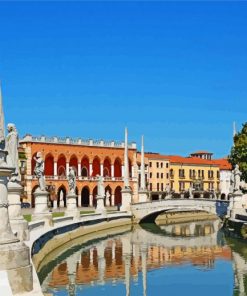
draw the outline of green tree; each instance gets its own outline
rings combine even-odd
[[[241,131],[235,135],[234,140],[234,145],[231,150],[231,152],[229,156],[229,161],[234,167],[237,163],[242,173],[242,178],[246,183],[247,181],[247,122],[245,123],[244,123]]]

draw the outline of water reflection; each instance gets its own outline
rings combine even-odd
[[[232,256],[231,249],[223,243],[222,232],[219,232],[219,220],[214,221],[198,222],[159,226],[151,225],[138,226],[132,231],[96,241],[90,245],[83,245],[78,249],[71,252],[67,257],[62,255],[58,261],[53,261],[44,279],[39,273],[39,277],[43,279],[42,287],[44,292],[48,292],[54,295],[108,295],[108,293],[117,293],[121,295],[133,295],[157,295],[155,281],[159,276],[158,286],[169,291],[169,282],[163,279],[174,276],[181,290],[176,292],[177,287],[173,287],[173,295],[179,295],[188,284],[195,286],[193,275],[200,277],[201,283],[207,285],[207,277],[203,271],[212,269],[218,276],[222,267],[215,264],[218,262],[228,269],[228,277],[231,278],[231,264]],[[199,286],[195,292],[190,288],[190,295],[204,295]],[[185,282],[183,287],[183,279],[187,278],[188,271],[192,276],[189,283]],[[209,295],[232,295],[232,293],[225,292]],[[185,272],[180,279],[176,279],[176,273]],[[223,285],[225,280],[219,279],[219,283]],[[227,291],[233,291],[231,284]]]

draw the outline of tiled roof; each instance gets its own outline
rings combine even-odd
[[[173,156],[167,156],[171,163],[177,163],[188,164],[192,164],[199,165],[197,164],[206,165],[210,165],[217,166],[217,165],[213,160],[203,159],[196,157],[191,157]]]
[[[222,159],[217,159],[213,160],[218,166],[219,164],[220,169],[223,170],[232,170],[232,166],[228,160],[226,159],[228,158],[220,158]]]

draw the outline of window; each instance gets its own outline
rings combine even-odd
[[[161,162],[161,168],[163,168],[163,162]]]
[[[159,183],[157,183],[157,191],[159,191]]]
[[[164,190],[163,185],[163,183],[161,183],[161,191],[163,191]]]
[[[169,179],[169,173],[166,173],[166,178]]]
[[[161,178],[163,178],[163,173],[161,173]]]
[[[173,178],[174,177],[174,173],[173,169],[170,169],[170,177]]]
[[[219,180],[220,176],[220,171],[217,171],[217,177]]]
[[[156,162],[156,167],[159,168],[159,162]]]
[[[152,162],[149,162],[149,166],[151,169],[152,165]]]
[[[204,180],[204,170],[202,170],[202,177]]]
[[[157,178],[159,178],[159,173],[157,173]]]
[[[214,172],[210,170],[208,172],[208,178],[213,178],[214,176]]]
[[[179,177],[181,178],[185,177],[184,173],[185,175],[184,170],[184,169],[179,169]]]
[[[191,179],[193,175],[192,174],[192,170],[190,168],[189,172],[189,176]]]
[[[150,183],[150,191],[152,191],[152,183]]]
[[[169,166],[168,162],[167,164],[166,162],[166,168],[170,167]]]
[[[179,191],[183,191],[185,187],[185,183],[183,182],[179,182]]]
[[[150,178],[152,178],[152,173],[150,173]]]
[[[201,175],[201,170],[198,170],[198,176],[200,179]]]

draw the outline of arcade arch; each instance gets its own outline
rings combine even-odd
[[[81,194],[81,203],[82,207],[89,207],[90,203],[90,191],[88,186],[84,186],[82,189]]]

